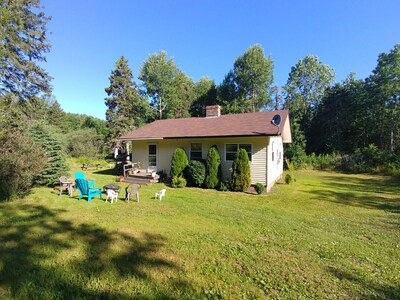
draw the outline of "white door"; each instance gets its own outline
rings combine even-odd
[[[149,174],[151,172],[157,171],[157,153],[158,155],[157,145],[155,144],[149,144],[148,147],[148,170]]]

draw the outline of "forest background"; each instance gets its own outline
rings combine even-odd
[[[121,56],[117,61],[109,77],[109,86],[105,86],[106,121],[84,114],[65,113],[52,93],[51,78],[43,66],[51,46],[47,34],[47,24],[49,17],[44,14],[38,0],[19,1],[2,1],[0,8],[1,42],[0,55],[0,194],[7,199],[13,195],[26,193],[32,185],[51,185],[56,183],[60,174],[67,172],[65,157],[86,157],[92,159],[102,159],[109,155],[118,144],[117,138],[124,133],[158,119],[193,117],[203,117],[206,105],[220,104],[223,114],[254,112],[268,110],[289,109],[293,139],[293,143],[286,145],[285,154],[287,161],[295,168],[307,167],[332,168],[355,172],[378,172],[398,174],[400,166],[400,47],[398,43],[378,56],[376,66],[366,79],[356,79],[352,72],[344,81],[334,83],[334,69],[321,61],[317,56],[309,55],[300,59],[291,69],[286,84],[282,86],[274,86],[274,64],[272,56],[266,56],[261,44],[252,45],[233,62],[220,84],[205,76],[195,82],[180,69],[166,51],[156,52],[145,59],[135,79],[126,57]]]

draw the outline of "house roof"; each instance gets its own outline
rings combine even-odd
[[[284,142],[291,142],[291,138],[288,111],[286,110],[278,110],[280,111],[257,112],[253,113],[233,114],[223,115],[216,117],[170,119],[162,120],[158,120],[139,128],[124,135],[119,138],[121,140],[173,139],[178,138],[194,138],[217,137],[265,136],[273,136],[282,135]],[[273,117],[278,114],[281,116],[281,122],[279,126],[274,125],[272,122]]]

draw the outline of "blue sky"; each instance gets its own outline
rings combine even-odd
[[[357,78],[366,78],[375,67],[378,53],[387,52],[400,42],[400,1],[396,0],[285,1],[251,0],[244,1],[192,0],[159,0],[155,1],[115,0],[41,0],[45,13],[53,18],[48,24],[52,47],[44,67],[53,78],[53,93],[63,109],[67,112],[86,114],[105,119],[104,89],[110,84],[108,78],[115,66],[115,62],[123,55],[127,58],[136,80],[141,65],[153,53],[165,50],[179,68],[196,82],[205,75],[220,84],[226,73],[231,69],[236,58],[252,45],[259,44],[263,47],[266,55],[270,55],[274,61],[275,84],[280,86],[286,83],[291,67],[307,55],[316,55],[335,70],[337,83],[346,78],[350,72],[355,72]]]

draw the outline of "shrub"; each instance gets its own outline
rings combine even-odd
[[[232,169],[233,169],[232,174],[232,185],[233,190],[238,191],[246,191],[249,186],[250,186],[251,182],[250,167],[248,155],[246,150],[244,149],[239,149],[233,162]]]
[[[289,184],[293,182],[293,178],[292,178],[291,174],[286,174],[285,177],[285,183],[288,184]]]
[[[262,194],[263,193],[265,189],[264,185],[260,183],[256,183],[255,185],[255,189],[258,194]]]
[[[171,164],[171,168],[170,173],[171,177],[179,177],[183,175],[183,174],[184,169],[188,166],[188,159],[185,151],[181,148],[177,148],[174,152],[172,157]]]
[[[104,151],[104,136],[97,134],[95,128],[86,128],[82,129],[75,130],[67,135],[65,139],[66,149],[69,156],[76,157],[81,157],[85,156],[93,158],[97,157],[102,155]]]
[[[203,185],[205,178],[205,166],[202,162],[198,161],[193,161],[191,162],[190,162],[185,171],[186,178],[190,186],[199,187]]]
[[[22,196],[28,193],[32,186],[34,175],[38,174],[46,167],[47,161],[45,154],[41,147],[37,144],[27,135],[16,131],[15,132],[9,131],[0,139],[0,199],[10,199],[16,196]]]
[[[187,182],[186,179],[181,176],[173,176],[171,182],[171,186],[175,188],[182,188],[186,187]]]
[[[207,155],[206,164],[206,171],[204,183],[205,187],[211,189],[218,188],[221,181],[222,175],[221,165],[221,161],[217,146],[213,145],[209,150]]]
[[[224,180],[226,181],[221,181],[219,186],[219,190],[222,191],[227,191],[231,190],[232,184],[230,180]]]

